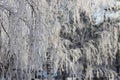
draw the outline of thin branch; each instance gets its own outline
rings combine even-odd
[[[1,22],[1,26],[8,37],[9,39],[8,43],[10,46],[10,37],[8,33],[4,27],[4,26]]]
[[[4,31],[7,35],[10,39],[10,37],[8,33],[4,27],[2,23],[1,24],[1,25]]]

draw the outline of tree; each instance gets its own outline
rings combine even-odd
[[[52,79],[51,73],[57,73],[58,70],[60,70],[61,74],[64,79],[69,76],[74,76],[82,80],[102,79],[104,78],[110,80],[110,79],[115,80],[115,78],[119,78],[116,80],[119,80],[120,65],[119,64],[120,52],[119,54],[120,46],[120,16],[120,0],[0,0],[0,58],[0,74],[2,80],[30,80],[35,78],[35,72],[39,70],[42,71],[47,71],[49,75],[48,79]]]

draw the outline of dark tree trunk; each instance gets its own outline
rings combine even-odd
[[[119,76],[120,74],[120,58],[119,49],[116,55],[116,71],[118,74]]]
[[[66,80],[66,71],[65,70],[61,70],[62,76],[62,80]]]

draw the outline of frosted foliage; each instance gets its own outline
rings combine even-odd
[[[50,64],[51,69],[51,73],[56,73],[59,69],[62,71],[66,71],[66,73],[70,75],[74,75],[80,79],[78,80],[91,80],[95,77],[99,78],[102,77],[108,78],[105,80],[119,80],[119,77],[117,73],[116,66],[116,55],[120,55],[120,27],[120,0],[0,0],[0,80],[30,80],[35,77],[35,74],[37,70],[47,71],[47,67],[46,64]],[[48,80],[53,80],[49,75]],[[49,60],[47,59],[49,54]]]

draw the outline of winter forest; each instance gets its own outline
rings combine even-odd
[[[0,80],[120,80],[120,0],[0,0]]]

